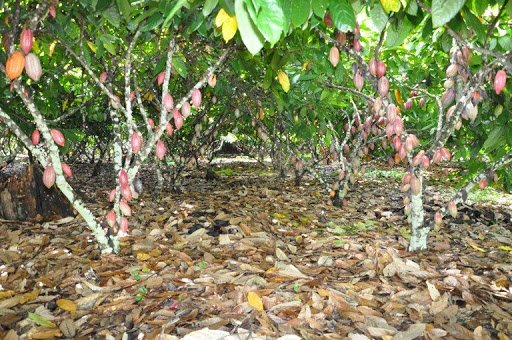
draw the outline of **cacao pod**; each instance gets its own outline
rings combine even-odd
[[[108,196],[108,200],[109,202],[113,202],[115,199],[116,193],[116,189],[112,189],[109,194]]]
[[[49,10],[49,15],[53,18],[57,17],[56,16],[56,10],[54,5],[50,5],[49,9],[48,12]]]
[[[37,129],[33,131],[31,137],[32,143],[35,145],[39,144],[40,140],[40,134],[39,129],[38,131]]]
[[[389,167],[390,165],[391,167],[394,166],[395,163],[393,157],[389,157],[388,160]]]
[[[407,99],[407,100],[404,105],[404,107],[406,110],[410,110],[412,108],[413,104],[413,102],[411,98]]]
[[[56,176],[55,169],[52,167],[54,166],[47,166],[44,171],[43,174],[43,183],[47,188],[51,188],[55,182]]]
[[[176,109],[173,112],[173,116],[176,129],[177,130],[181,129],[181,128],[183,125],[183,117],[180,112]]]
[[[136,98],[136,94],[135,91],[131,91],[129,95],[129,100],[132,101]]]
[[[132,151],[135,154],[137,154],[140,150],[142,146],[142,138],[139,133],[134,131],[132,134],[130,142],[131,143]]]
[[[331,16],[329,12],[326,12],[326,13],[324,17],[324,22],[327,27],[332,27],[333,25],[332,17]]]
[[[346,33],[342,32],[337,30],[336,33],[336,39],[341,45],[345,45],[346,41]]]
[[[379,78],[383,77],[386,73],[386,66],[384,62],[379,60],[378,62],[377,60],[377,66],[376,73],[378,78]]]
[[[432,160],[432,163],[437,164],[435,163],[440,163],[442,159],[441,153],[439,149],[437,149],[434,153]]]
[[[33,38],[34,38],[32,30],[30,28],[27,28],[23,29],[20,35],[20,47],[25,54],[27,54],[31,51],[33,44]]]
[[[469,64],[471,57],[471,53],[468,47],[464,46],[461,50],[462,52],[463,58],[465,62],[465,64]]]
[[[191,111],[191,106],[189,102],[187,101],[185,101],[182,106],[181,109],[181,115],[185,118],[186,118],[190,115]]]
[[[397,116],[397,117],[393,123],[393,125],[394,133],[399,136],[402,134],[403,130],[403,124],[402,120],[400,116]]]
[[[443,107],[446,107],[452,103],[455,98],[455,91],[452,87],[452,89],[447,89],[444,93],[441,99],[441,100]]]
[[[42,74],[42,70],[40,61],[38,57],[34,53],[30,53],[25,56],[25,71],[30,78],[35,81],[39,80]]]
[[[381,97],[386,97],[388,93],[389,89],[389,83],[388,79],[384,76],[381,76],[378,82],[378,91]]]
[[[385,132],[387,137],[391,137],[394,133],[394,127],[393,123],[388,123],[386,126]]]
[[[398,136],[394,136],[391,142],[393,147],[397,152],[401,147],[402,143],[400,137]]]
[[[108,75],[109,74],[105,71],[101,73],[99,77],[99,81],[100,83],[104,83],[107,79]]]
[[[136,176],[133,181],[133,185],[134,189],[137,194],[141,194],[143,191],[143,184],[141,179],[140,176]]]
[[[126,217],[122,217],[121,220],[120,226],[120,230],[126,233],[128,232],[128,219]]]
[[[129,185],[123,185],[125,186],[121,186],[121,195],[127,202],[131,201],[132,197],[132,193]]]
[[[442,215],[439,211],[435,213],[434,218],[435,225],[440,226],[442,223],[443,216]]]
[[[362,48],[362,45],[358,39],[354,39],[353,46],[354,51],[357,52],[361,52]]]
[[[117,223],[116,219],[116,215],[114,211],[112,210],[110,210],[106,215],[106,220],[108,224],[111,228],[115,226]]]
[[[448,210],[450,214],[453,218],[456,218],[458,213],[457,206],[455,202],[454,201],[450,201],[448,204]]]
[[[359,71],[357,71],[354,77],[354,83],[357,90],[361,91],[361,88],[362,90],[364,84],[364,80],[362,76]]]
[[[499,95],[502,91],[504,88],[506,84],[506,74],[504,70],[499,70],[496,74],[494,82],[494,88],[496,92],[497,95]]]
[[[420,98],[419,103],[420,108],[423,108],[425,106],[426,102],[425,98],[421,97],[423,98]]]
[[[400,158],[400,160],[402,160],[406,158],[407,154],[406,149],[404,144],[402,144],[398,152],[398,154]]]
[[[448,79],[444,82],[444,88],[446,89],[450,89],[454,87],[454,80],[450,78]]]
[[[449,161],[451,160],[451,153],[448,149],[443,147],[443,148],[440,149],[440,152],[442,160]]]
[[[195,88],[194,88],[191,95],[192,105],[197,109],[200,107],[202,99],[202,95],[199,89]]]
[[[397,109],[395,105],[391,103],[391,104],[388,105],[387,109],[387,113],[386,117],[389,123],[393,123],[397,117]]]
[[[419,179],[414,175],[413,174],[410,181],[410,185],[411,191],[413,195],[419,195],[421,191],[421,184]]]
[[[154,120],[152,118],[148,118],[147,120],[147,124],[152,128],[156,127],[155,126]]]
[[[16,51],[11,54],[11,55],[7,60],[5,68],[6,68],[6,73],[9,79],[13,80],[19,77],[21,74],[24,68],[25,64],[25,58],[21,52],[20,51]]]
[[[166,151],[166,147],[164,143],[160,140],[158,140],[156,145],[156,149],[155,154],[158,159],[163,160],[163,159],[165,156]]]
[[[119,182],[121,186],[128,186],[128,175],[125,169],[121,169],[119,172],[118,179],[119,177]]]
[[[450,65],[449,65],[446,71],[446,76],[447,78],[451,78],[455,76],[457,74],[458,70],[458,65],[456,64],[452,64]]]
[[[488,182],[487,178],[482,178],[479,182],[479,187],[480,189],[484,189],[488,186]]]
[[[340,56],[339,51],[336,46],[333,46],[330,50],[329,56],[329,60],[333,67],[336,67],[339,62]]]
[[[403,177],[402,180],[402,184],[409,184],[411,179],[413,175],[409,172],[406,172]]]
[[[164,81],[166,73],[167,72],[164,71],[160,72],[157,76],[156,81],[158,85],[162,85]]]
[[[369,63],[369,72],[372,76],[376,76],[377,74],[377,60],[376,62],[375,58],[372,58]]]
[[[217,80],[216,75],[212,73],[209,77],[208,80],[208,85],[213,88],[216,86],[216,82]]]
[[[59,130],[55,129],[51,129],[50,132],[50,133],[55,143],[60,146],[64,146],[65,144],[65,138],[63,134]]]
[[[164,108],[169,112],[171,111],[174,105],[174,102],[172,97],[170,93],[166,93],[165,97],[164,95],[163,104]]]
[[[166,125],[166,130],[167,134],[169,137],[173,135],[173,129],[172,125],[168,122]]]
[[[121,200],[119,203],[119,207],[122,214],[122,215],[127,216],[131,216],[132,214],[131,209],[127,202],[125,200]]]
[[[425,154],[422,158],[422,165],[424,169],[428,169],[430,164],[430,160],[428,156],[426,155]]]
[[[61,163],[61,168],[63,173],[65,177],[69,177],[68,178],[73,176],[73,173],[71,167],[66,163]]]

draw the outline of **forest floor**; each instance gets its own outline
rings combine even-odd
[[[172,339],[184,337],[191,339],[241,338],[326,339],[415,339],[508,339],[512,334],[512,196],[486,189],[473,194],[468,205],[460,206],[457,219],[445,217],[445,225],[431,233],[428,251],[416,254],[407,251],[409,233],[399,189],[402,171],[371,163],[366,173],[357,179],[345,208],[334,208],[316,181],[307,177],[299,187],[294,186],[293,176],[281,179],[268,168],[257,163],[224,162],[216,165],[217,179],[205,181],[204,171],[187,173],[182,193],[164,192],[160,201],[151,199],[154,176],[144,176],[145,192],[132,207],[133,215],[130,219],[130,235],[121,240],[121,255],[101,255],[90,233],[80,218],[67,218],[46,222],[0,222],[0,338],[11,339],[90,338],[115,339],[153,339]],[[86,202],[98,216],[108,210],[107,194],[113,186],[112,176],[106,172],[91,178],[91,166],[75,166],[74,186],[80,188]],[[455,191],[457,178],[439,173],[429,177],[427,210],[445,204]]]

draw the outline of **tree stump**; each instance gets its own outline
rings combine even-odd
[[[62,193],[54,185],[49,189],[45,187],[42,181],[43,173],[37,164],[27,164],[11,163],[0,170],[0,218],[8,220],[52,220],[74,215],[72,206]]]

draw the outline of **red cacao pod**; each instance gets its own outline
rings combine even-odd
[[[420,194],[421,190],[421,184],[419,179],[414,175],[411,176],[410,185],[411,191],[413,195],[417,195]]]
[[[122,217],[121,220],[120,226],[120,230],[121,230],[126,233],[128,232],[128,219],[126,217]]]
[[[55,5],[51,5],[49,8],[49,15],[53,18],[57,17],[56,16],[56,10],[54,6]]]
[[[20,35],[20,47],[25,54],[28,54],[32,48],[33,44],[33,38],[34,38],[32,30],[30,28],[27,28],[23,29]]]
[[[181,129],[181,128],[183,125],[183,117],[180,112],[176,109],[173,112],[173,116],[176,129],[177,130]]]
[[[355,23],[354,31],[354,35],[355,39],[359,39],[360,37],[360,26],[358,22]]]
[[[66,163],[61,163],[61,168],[63,173],[65,177],[72,177],[73,175],[73,173],[71,167]]]
[[[133,132],[130,142],[131,143],[132,151],[135,154],[137,154],[140,150],[142,146],[142,138],[138,132]]]
[[[488,182],[487,178],[482,178],[479,182],[478,184],[480,189],[484,189],[488,186]]]
[[[440,153],[442,158],[442,160],[449,161],[451,160],[451,153],[448,149],[443,147],[443,148],[440,149]]]
[[[167,134],[169,137],[173,135],[173,130],[174,132],[172,125],[168,122],[166,125],[166,130]]]
[[[412,108],[413,104],[413,102],[411,98],[408,98],[404,105],[404,107],[406,110],[410,110]]]
[[[406,172],[403,177],[402,180],[402,184],[409,184],[412,177],[412,174],[410,172]]]
[[[148,118],[147,120],[147,124],[152,128],[156,127],[155,126],[154,120],[152,118]]]
[[[43,174],[43,183],[47,188],[51,188],[55,182],[56,176],[55,170],[53,166],[47,166],[44,171]]]
[[[364,84],[364,80],[360,72],[358,71],[357,71],[354,77],[354,83],[357,90],[361,91],[361,88],[362,90]]]
[[[389,89],[389,83],[388,79],[384,76],[381,76],[378,82],[378,91],[381,97],[383,97],[387,96]]]
[[[455,83],[453,79],[450,78],[448,79],[444,82],[444,85],[443,85],[445,89],[448,89],[453,88]]]
[[[212,73],[209,77],[208,80],[208,85],[213,88],[216,86],[217,79],[216,75]]]
[[[332,27],[333,25],[332,17],[331,16],[329,12],[326,12],[326,13],[324,17],[324,22],[327,27]]]
[[[443,216],[442,215],[439,211],[435,213],[434,218],[435,225],[440,226],[442,223]]]
[[[55,129],[51,129],[50,132],[50,133],[55,143],[60,146],[64,146],[65,144],[65,138],[63,134],[59,130]]]
[[[109,226],[112,227],[113,227],[117,224],[116,219],[116,215],[114,211],[112,210],[110,210],[106,215],[106,220]]]
[[[423,108],[425,106],[426,102],[425,98],[421,97],[423,98],[420,98],[419,103],[420,108]]]
[[[362,45],[358,39],[354,39],[353,43],[353,47],[354,51],[359,52],[361,52],[362,48]]]
[[[199,89],[195,88],[194,88],[191,95],[192,105],[197,109],[200,107],[202,99],[202,95]]]
[[[332,46],[329,53],[329,60],[333,67],[336,67],[339,62],[340,56],[340,54],[338,49],[336,46]]]
[[[174,105],[174,102],[172,97],[170,93],[166,93],[165,97],[164,95],[163,104],[164,108],[169,112],[171,111]]]
[[[442,97],[441,100],[443,106],[446,107],[452,103],[455,98],[455,91],[452,87],[451,89],[448,89],[444,92]]]
[[[430,160],[428,156],[427,155],[423,155],[422,160],[422,165],[424,169],[428,169],[430,164]]]
[[[386,66],[384,62],[379,60],[377,63],[376,73],[378,78],[379,78],[383,77],[386,73]]]
[[[400,158],[400,160],[405,159],[407,155],[407,150],[406,152],[405,144],[402,144],[398,152],[398,154]]]
[[[400,116],[397,116],[397,117],[393,123],[393,125],[394,133],[399,136],[402,134],[403,130],[403,122]]]
[[[185,118],[186,118],[190,115],[191,111],[191,107],[189,102],[187,101],[185,101],[182,106],[181,109],[181,115]]]
[[[158,85],[162,85],[163,84],[166,73],[167,72],[163,71],[159,73],[156,79],[156,81]]]
[[[38,131],[37,129],[33,131],[31,137],[32,143],[35,145],[39,144],[40,140],[40,134],[39,129]]]
[[[119,203],[119,207],[122,214],[122,215],[127,216],[131,216],[132,214],[131,209],[127,202],[125,200],[121,200]]]
[[[39,80],[42,74],[42,69],[39,57],[32,53],[30,53],[25,56],[25,71],[30,78],[35,81]]]
[[[13,80],[19,77],[21,74],[24,68],[25,64],[25,58],[23,54],[19,51],[14,51],[11,55],[7,60],[5,68],[6,68],[6,73],[9,79]]]
[[[345,45],[346,41],[346,33],[342,32],[337,30],[336,33],[336,39],[341,45]]]
[[[402,146],[402,142],[399,136],[394,136],[391,141],[392,147],[393,145],[394,150],[398,151],[401,147]]]
[[[101,73],[99,77],[99,81],[100,83],[104,83],[107,79],[108,75],[109,74],[105,71]]]
[[[494,88],[496,92],[496,94],[500,94],[504,88],[506,84],[506,74],[504,70],[499,70],[496,74],[494,81]]]
[[[448,204],[448,210],[450,214],[453,218],[456,218],[458,213],[457,206],[455,202],[454,201],[450,201]]]
[[[123,185],[125,186],[121,186],[121,195],[127,202],[131,201],[132,197],[132,193],[129,185]]]
[[[128,184],[128,175],[125,169],[121,169],[119,172],[118,179],[119,177],[119,182],[121,186],[127,186]]]
[[[377,74],[377,62],[375,58],[372,58],[369,63],[369,71],[372,76],[376,76]]]
[[[108,196],[108,200],[109,202],[113,202],[115,199],[116,194],[116,190],[115,188],[111,190]]]
[[[162,161],[165,156],[166,150],[166,147],[163,141],[159,140],[158,139],[156,146],[156,150],[155,154],[157,158],[161,159]]]
[[[397,108],[395,104],[392,103],[387,106],[387,111],[386,109],[387,114],[386,117],[389,123],[393,123],[398,116],[398,112]]]
[[[131,91],[129,95],[129,100],[132,101],[136,98],[136,94],[135,91]]]

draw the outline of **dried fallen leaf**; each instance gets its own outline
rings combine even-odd
[[[250,291],[247,295],[247,299],[250,306],[256,310],[261,312],[262,310],[263,312],[263,303],[261,299],[257,293]]]
[[[67,338],[74,338],[76,334],[76,326],[72,319],[65,319],[60,323],[59,328],[64,336]]]
[[[66,299],[58,299],[56,302],[57,306],[63,310],[68,312],[72,313],[76,312],[77,308],[77,306],[73,301]]]

